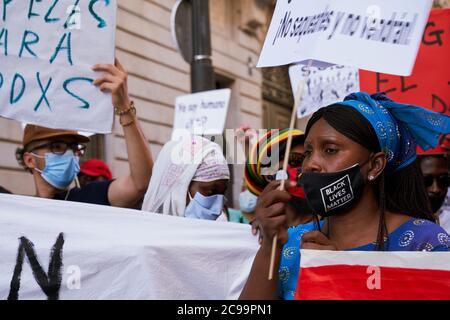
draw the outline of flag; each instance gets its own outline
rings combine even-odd
[[[301,250],[301,265],[295,298],[299,300],[450,300],[450,252],[384,252]]]

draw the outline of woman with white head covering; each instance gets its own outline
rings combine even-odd
[[[152,212],[198,219],[216,220],[222,214],[224,206],[224,197],[230,177],[229,170],[221,148],[218,144],[197,136],[184,137],[181,141],[171,141],[166,144],[161,151],[154,166],[153,173],[144,201],[142,210]]]

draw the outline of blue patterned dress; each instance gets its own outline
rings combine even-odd
[[[300,265],[300,247],[302,235],[305,233],[316,230],[316,222],[309,222],[311,223],[304,224],[294,227],[288,228],[288,240],[283,248],[280,264],[279,273],[279,297],[284,300],[293,300],[297,284]],[[322,227],[325,221],[320,221],[321,227]]]
[[[385,251],[450,251],[450,237],[444,229],[438,225],[427,220],[412,218],[393,231],[385,240]],[[298,278],[300,263],[300,250],[301,238],[304,233],[316,230],[314,222],[294,227],[288,229],[288,240],[283,248],[279,272],[279,298],[286,300],[293,300],[296,289]],[[348,250],[350,251],[372,251],[376,250],[376,242]],[[321,228],[325,222],[321,221]]]
[[[393,231],[385,241],[385,251],[450,251],[450,237],[443,228],[436,224],[427,220],[412,218]],[[349,249],[352,251],[372,251],[376,249],[376,243],[372,243],[357,248]]]

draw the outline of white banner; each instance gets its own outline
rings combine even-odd
[[[305,81],[303,92],[298,110],[298,118],[309,116],[320,108],[341,101],[349,94],[360,90],[359,81],[359,71],[357,68],[341,66],[337,65],[325,68],[310,67],[300,64],[289,67],[289,74],[294,95],[299,85],[300,81]]]
[[[17,1],[0,1],[0,116],[52,128],[60,128],[102,133],[112,132],[113,111],[110,94],[104,94],[91,83],[100,75],[92,71],[91,67],[98,63],[114,63],[116,0],[97,0],[91,1],[67,0]]]
[[[408,76],[412,71],[422,36],[432,4],[432,0],[316,0],[312,1],[304,0],[278,0],[272,20],[259,61],[258,67],[264,67],[282,65],[313,59],[378,72]]]
[[[187,132],[201,135],[204,134],[209,135],[222,134],[224,130],[231,94],[231,89],[222,89],[218,90],[206,91],[188,95],[177,97],[175,104],[175,110],[174,129],[172,139],[175,140]]]
[[[249,275],[252,263],[259,246],[248,225],[224,222],[196,220],[110,207],[18,196],[0,195],[0,301],[9,298],[29,299],[127,299],[237,299]]]

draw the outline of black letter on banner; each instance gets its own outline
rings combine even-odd
[[[387,90],[381,90],[380,85],[382,83],[386,83],[390,81],[387,79],[381,79],[381,73],[376,73],[376,91],[379,92],[383,92],[387,94],[388,93],[396,91],[396,88],[392,88]]]
[[[436,112],[443,113],[445,114],[449,109],[445,102],[440,97],[435,94],[432,94],[432,110]],[[439,110],[435,110],[435,102],[440,103],[443,109]]]
[[[417,86],[419,85],[415,84],[409,86],[405,86],[405,77],[403,76],[399,77],[401,78],[401,92],[405,92],[412,89],[419,87]]]
[[[60,233],[51,251],[49,265],[47,275],[39,263],[34,248],[34,244],[25,237],[20,238],[20,242],[16,265],[14,271],[13,277],[11,282],[8,300],[18,300],[19,296],[21,274],[24,260],[24,255],[26,254],[35,279],[40,287],[47,296],[49,300],[58,300],[62,279],[61,270],[63,265],[62,260],[62,256],[64,241],[64,237],[63,233]]]
[[[443,44],[443,42],[441,36],[444,32],[444,30],[436,30],[427,34],[427,31],[430,26],[435,26],[435,23],[433,22],[428,22],[424,33],[423,35],[422,42],[425,45],[429,46],[437,44],[440,46],[444,45]],[[428,35],[431,36],[435,36],[435,40],[433,41],[427,41],[425,37]]]

